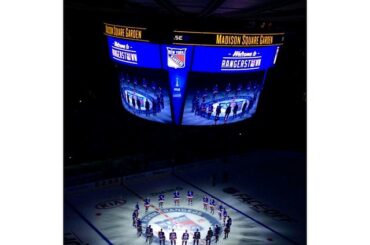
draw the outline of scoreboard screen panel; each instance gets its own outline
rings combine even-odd
[[[140,27],[128,27],[105,24],[105,34],[107,38],[110,57],[115,63],[119,64],[121,95],[124,108],[133,114],[142,118],[163,123],[173,123],[177,125],[215,125],[238,122],[251,117],[255,112],[268,70],[276,64],[279,51],[284,40],[284,33],[260,34],[230,33],[196,32],[186,31],[173,31],[172,35],[163,36],[171,38],[160,40],[155,36],[155,43],[152,39],[150,30]]]

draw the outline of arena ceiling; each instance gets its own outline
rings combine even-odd
[[[115,0],[98,0],[94,1],[86,0],[66,0],[65,4],[67,8],[91,10],[97,10],[106,12],[133,15],[140,13],[144,13],[161,16],[166,15],[172,15],[196,18],[234,18],[250,20],[269,19],[267,20],[278,21],[301,19],[305,18],[306,14],[306,0],[123,0],[119,1]]]

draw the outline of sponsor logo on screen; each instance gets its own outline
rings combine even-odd
[[[175,68],[175,69],[180,68],[184,68],[186,63],[185,64],[186,58],[186,48],[173,48],[167,47],[167,63],[168,67]]]
[[[115,59],[125,63],[134,64],[138,65],[138,58],[137,53],[136,51],[131,48],[133,47],[127,44],[122,44],[116,41],[114,41],[112,47],[112,53],[113,59]]]
[[[109,209],[121,206],[125,204],[126,202],[127,201],[122,199],[118,199],[116,200],[112,200],[101,202],[95,205],[95,208],[98,209]]]
[[[259,69],[261,65],[262,57],[259,53],[255,51],[251,52],[247,52],[237,50],[232,53],[228,53],[228,56],[223,57],[221,63],[221,70],[227,71],[231,71],[250,70]]]

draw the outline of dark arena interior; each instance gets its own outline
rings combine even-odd
[[[112,244],[123,245],[156,244],[223,244],[227,245],[250,244],[306,244],[306,0],[263,0],[257,1],[235,0],[140,0],[106,1],[66,0],[64,4],[64,244]]]

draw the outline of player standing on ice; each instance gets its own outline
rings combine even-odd
[[[223,207],[221,203],[220,204],[218,208],[219,219],[222,220],[222,217]]]
[[[215,242],[217,243],[219,239],[219,236],[221,232],[221,229],[217,224],[214,231],[215,238]]]
[[[175,206],[179,206],[180,202],[180,194],[178,190],[176,190],[173,194],[174,202]]]
[[[206,240],[206,245],[210,245],[211,244],[211,240],[213,235],[213,231],[212,231],[211,227],[210,227],[207,233]]]
[[[188,235],[187,231],[186,229],[184,234],[183,232],[182,239],[182,245],[187,245],[187,242],[189,238],[189,233]]]
[[[138,211],[139,210],[135,209],[132,215],[133,226],[136,227],[136,225],[138,217]]]
[[[149,242],[149,245],[152,241],[153,235],[153,228],[152,230],[151,225],[149,225],[146,229],[146,242]]]
[[[137,233],[138,237],[140,237],[142,233],[142,223],[140,219],[138,218],[136,222],[137,229]]]
[[[138,210],[138,212],[140,208],[139,207],[139,203],[137,202],[135,206],[135,210]]]
[[[200,229],[197,229],[193,236],[193,245],[197,244],[198,245],[199,245],[200,235],[201,237],[199,230]]]
[[[159,244],[162,245],[163,242],[163,245],[165,245],[165,234],[162,229],[158,232],[159,242]]]
[[[192,205],[193,201],[193,191],[189,190],[187,193],[188,203],[188,205]]]
[[[172,231],[169,235],[171,244],[172,245],[176,245],[176,241],[177,237],[176,232],[175,233],[173,228]]]
[[[226,223],[226,226],[230,226],[228,227],[230,228],[232,224],[232,220],[230,216],[229,215]]]
[[[226,209],[227,208],[224,208],[223,213],[223,221],[225,227],[225,225],[226,219],[228,215]]]
[[[163,205],[165,198],[163,194],[159,194],[158,199],[159,204],[159,208],[163,208]]]
[[[210,210],[211,214],[214,214],[214,209],[216,205],[216,203],[214,199],[212,198],[210,201]]]
[[[225,239],[227,239],[230,231],[230,227],[228,226],[226,226],[224,230],[225,235],[224,238]]]
[[[203,204],[204,210],[206,210],[207,212],[208,208],[208,198],[209,197],[205,196],[203,198]]]
[[[145,212],[147,212],[149,208],[150,204],[150,200],[148,196],[146,199],[144,199]]]

